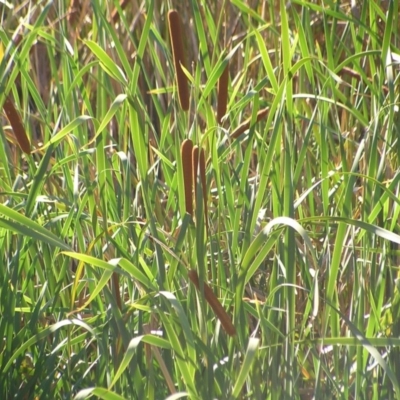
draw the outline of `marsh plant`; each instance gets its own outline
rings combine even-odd
[[[228,0],[34,1],[1,2],[0,123],[0,393],[1,399],[181,399],[400,399],[399,162],[400,153],[399,86],[399,13],[397,1],[322,1]]]

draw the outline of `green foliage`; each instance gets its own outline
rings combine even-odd
[[[19,113],[31,141],[32,155],[23,154],[4,114],[0,126],[0,393],[1,399],[81,399],[91,397],[105,399],[276,399],[337,398],[400,399],[399,187],[399,16],[397,2],[359,2],[351,7],[341,2],[206,0],[174,1],[48,1],[2,2],[0,38],[5,53],[0,64],[0,106],[9,95]],[[179,146],[187,138],[206,151],[207,216],[200,189],[196,191],[194,217],[185,213],[185,185]],[[190,85],[190,108],[187,113],[180,109],[166,15],[172,7],[180,11],[187,66],[181,65]],[[236,336],[228,336],[206,298],[204,282],[210,286],[236,327]],[[230,73],[227,113],[219,126],[216,119],[217,83],[227,65]],[[229,135],[248,119],[248,129],[236,139]],[[191,283],[189,270],[195,270],[199,277],[198,289]],[[264,120],[258,121],[259,111],[267,109]],[[201,189],[201,178],[194,185]]]

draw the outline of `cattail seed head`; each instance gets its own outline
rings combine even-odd
[[[183,171],[185,198],[186,212],[190,214],[193,218],[193,179],[192,160],[193,142],[189,139],[185,139],[181,145],[181,156]]]
[[[220,124],[223,117],[226,113],[227,106],[228,92],[229,70],[229,65],[226,65],[226,66],[223,72],[218,81],[218,88],[217,111],[217,122]]]
[[[192,163],[193,181],[194,187],[195,199],[197,202],[197,177],[199,176],[200,178],[202,189],[204,209],[204,214],[206,223],[206,227],[208,227],[207,218],[207,193],[206,186],[205,163],[205,153],[203,148],[198,148],[200,147],[194,145],[192,155]]]
[[[228,335],[232,336],[236,335],[236,330],[229,316],[210,287],[204,281],[203,285],[204,289],[204,295],[207,302],[210,306],[219,320],[220,320],[222,326]],[[196,270],[190,270],[188,273],[189,278],[198,290],[200,291],[200,286],[198,274]]]
[[[192,154],[192,164],[193,182],[194,186],[195,200],[197,197],[197,180],[198,172],[199,152],[199,148],[197,145],[193,147]]]
[[[10,97],[11,96],[7,96],[4,103],[3,108],[14,132],[14,134],[22,151],[29,155],[31,152],[30,143],[24,127],[22,123],[21,118],[19,114],[16,110],[14,105]]]
[[[179,99],[181,107],[186,112],[189,108],[189,91],[187,79],[182,67],[186,65],[184,58],[184,51],[182,38],[181,23],[179,13],[175,10],[170,10],[168,14],[169,27],[169,31],[171,40],[175,70],[177,82]]]
[[[248,129],[250,128],[251,118],[249,118],[241,124],[232,132],[230,136],[232,139],[236,139],[238,137]],[[258,112],[256,118],[256,122],[258,122],[266,116],[268,115],[269,109],[270,108],[266,108],[259,111]]]

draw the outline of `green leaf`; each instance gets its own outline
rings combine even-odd
[[[104,400],[128,400],[123,397],[107,389],[99,387],[96,387],[92,388],[80,390],[74,398],[76,400],[86,399],[92,397],[92,396],[96,396]]]
[[[257,350],[259,345],[260,339],[256,338],[250,338],[248,345],[240,371],[233,389],[232,395],[234,398],[238,398],[246,379],[249,378],[250,370],[255,358],[257,354]]]
[[[93,119],[92,117],[84,115],[78,117],[71,122],[62,129],[56,134],[44,145],[40,148],[41,150],[45,149],[51,145],[52,144],[56,144],[62,140],[65,136],[71,132],[75,131],[75,129],[81,125],[89,120]]]
[[[170,349],[171,347],[169,343],[164,339],[153,335],[147,334],[149,335],[144,335],[136,337],[131,340],[117,371],[111,383],[107,389],[111,389],[118,381],[124,371],[125,371],[132,359],[137,350],[138,345],[143,341],[154,346],[160,347],[166,349]]]
[[[85,40],[84,42],[100,62],[100,65],[105,71],[108,74],[116,80],[125,85],[128,83],[125,75],[121,68],[117,65],[115,61],[113,61],[110,57],[96,42],[89,40]]]
[[[128,95],[124,94],[119,94],[116,98],[111,105],[111,106],[107,113],[101,122],[96,132],[96,137],[101,133],[108,124],[115,114],[116,112],[119,108],[125,101]]]
[[[0,225],[7,229],[19,234],[24,235],[36,240],[41,241],[55,247],[65,250],[71,250],[71,248],[51,232],[29,218],[10,208],[1,204],[0,205],[0,213],[7,217],[9,219],[0,218]]]

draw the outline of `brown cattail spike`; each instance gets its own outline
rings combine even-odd
[[[207,206],[207,197],[205,167],[205,153],[203,148],[202,147],[200,151],[199,168],[200,178],[202,186],[203,196],[204,208],[204,212],[207,222],[207,211],[208,213]]]
[[[117,305],[120,310],[122,310],[121,298],[120,289],[119,278],[119,274],[115,272],[113,272],[112,279],[112,290],[113,290],[116,302]]]
[[[199,153],[199,148],[197,145],[193,147],[192,154],[192,166],[193,180],[194,190],[194,194],[195,202],[197,199],[197,179],[198,173]]]
[[[197,145],[193,147],[192,158],[193,180],[194,185],[195,201],[197,201],[197,177],[199,176],[200,178],[202,189],[204,208],[204,214],[206,223],[206,227],[208,228],[207,217],[207,211],[208,213],[207,204],[207,193],[206,186],[205,163],[205,153],[203,148],[200,149]]]
[[[11,96],[7,96],[3,106],[3,108],[14,132],[16,138],[22,151],[29,155],[31,152],[30,143],[23,125],[20,116],[16,110],[14,105],[10,97]]]
[[[183,171],[185,198],[186,212],[190,214],[193,218],[193,183],[192,160],[193,142],[189,139],[187,139],[182,142],[181,147],[181,156]]]
[[[228,89],[229,73],[229,65],[226,65],[226,66],[222,74],[219,79],[218,84],[218,90],[217,113],[217,122],[220,124],[223,117],[226,113],[227,106],[228,92],[227,94]]]
[[[184,58],[184,51],[182,37],[181,27],[181,23],[179,14],[176,10],[172,10],[168,12],[169,29],[172,46],[174,63],[177,82],[179,99],[181,107],[186,112],[189,108],[189,91],[187,79],[183,70],[182,67],[186,65]]]
[[[236,330],[229,316],[215,295],[210,287],[204,282],[203,286],[204,288],[204,295],[206,300],[214,312],[217,317],[220,321],[222,326],[228,335],[233,336],[236,334]],[[200,291],[200,287],[198,273],[194,270],[190,270],[188,273],[189,278],[198,290]]]
[[[248,129],[250,128],[251,118],[249,118],[241,124],[231,133],[230,138],[234,139],[238,137]],[[266,116],[268,115],[269,109],[270,108],[266,108],[261,110],[257,112],[256,122],[258,122]]]

